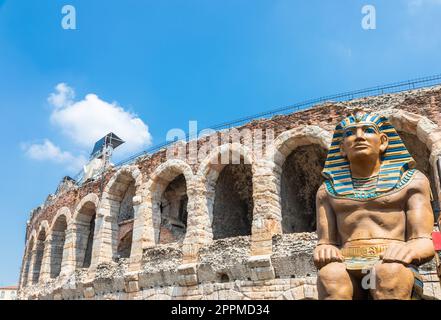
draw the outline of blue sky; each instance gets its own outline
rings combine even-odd
[[[54,192],[62,176],[74,174],[93,146],[91,141],[102,132],[92,132],[93,122],[103,131],[110,121],[129,137],[129,147],[114,156],[120,159],[151,144],[162,142],[170,128],[188,129],[188,120],[198,120],[199,128],[320,96],[440,73],[441,31],[441,0],[398,0],[386,1],[362,0],[319,1],[271,0],[202,0],[150,1],[0,0],[0,133],[2,137],[0,164],[2,172],[0,219],[0,285],[9,285],[17,282],[23,252],[25,225],[30,210],[44,202],[47,194]],[[377,13],[377,30],[365,30],[361,27],[362,7],[367,4],[375,5]],[[77,30],[63,30],[61,8],[68,3],[76,8]],[[92,116],[87,119],[83,118],[89,111]]]

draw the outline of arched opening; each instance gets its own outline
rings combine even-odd
[[[416,162],[416,169],[417,169],[426,175],[430,182],[433,197],[434,197],[432,204],[434,207],[438,202],[439,204],[438,193],[436,190],[435,175],[435,171],[429,161],[430,157],[430,152],[428,148],[416,135],[402,131],[397,131],[406,147]]]
[[[133,229],[134,215],[133,197],[135,196],[136,190],[135,181],[130,172],[124,171],[118,175],[116,180],[111,187],[109,191],[111,212],[110,213],[114,225],[112,228],[117,231],[116,233],[112,232],[112,236],[117,238],[112,239],[113,248],[113,259],[116,261],[121,258],[129,258],[131,253]]]
[[[327,151],[318,144],[301,145],[294,149],[287,157],[282,167],[281,182],[282,229],[284,233],[312,232],[316,230],[315,198],[318,189],[324,180],[321,174],[326,159]]]
[[[46,232],[44,229],[39,232],[37,238],[35,250],[35,257],[33,271],[32,283],[34,284],[38,283],[40,276],[40,274],[44,252],[46,237]]]
[[[75,223],[76,231],[76,246],[75,254],[76,268],[87,268],[91,265],[92,252],[94,237],[95,224],[96,214],[96,207],[94,203],[88,200],[81,208],[78,212]]]
[[[51,242],[50,263],[51,269],[50,273],[50,277],[54,278],[58,277],[61,271],[61,267],[63,258],[63,251],[66,237],[67,221],[65,215],[61,215],[55,222],[52,229],[51,236]]]
[[[251,164],[245,164],[241,156],[241,164],[228,164],[221,170],[214,187],[214,198],[212,219],[213,240],[225,238],[250,235],[253,215],[253,193],[252,170]]]
[[[218,275],[218,281],[222,283],[226,283],[230,282],[230,279],[228,275],[229,274],[223,273],[219,274]]]
[[[184,174],[180,174],[169,183],[162,194],[160,202],[160,211],[161,215],[159,233],[159,243],[161,244],[177,242],[182,242],[185,236],[187,225],[187,215],[188,217],[187,207],[188,201],[186,180]]]

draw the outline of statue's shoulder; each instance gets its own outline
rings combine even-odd
[[[424,173],[417,169],[413,169],[414,171],[414,178],[419,179],[427,179],[426,175]]]
[[[429,180],[425,174],[420,171],[414,168],[414,172],[412,178],[409,183],[408,188],[408,190],[413,191],[425,191],[423,192],[429,191],[430,193],[430,184]]]
[[[327,189],[326,182],[323,182],[318,189],[317,194],[316,196],[317,200],[322,201],[328,198],[328,194]]]

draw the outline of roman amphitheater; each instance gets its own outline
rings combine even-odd
[[[194,141],[175,143],[172,150],[162,149],[135,159],[126,165],[113,167],[100,176],[80,184],[69,178],[63,179],[55,194],[49,195],[44,204],[32,211],[28,221],[18,294],[21,299],[316,299],[316,270],[312,261],[312,251],[315,246],[315,194],[323,180],[321,173],[335,124],[354,109],[378,112],[388,116],[418,164],[417,168],[428,176],[432,186],[434,212],[438,212],[441,192],[437,161],[441,153],[441,85],[355,99],[344,102],[324,102],[308,109],[248,122],[231,129],[221,130]],[[441,299],[441,288],[436,272],[436,265],[434,261],[419,267],[424,279],[424,293],[427,299]],[[237,140],[219,142],[228,130],[240,132]],[[261,148],[249,147],[254,133],[262,133]],[[240,160],[227,163],[217,160],[234,156]],[[201,153],[192,160],[191,145]],[[216,147],[210,148],[212,141],[219,143]],[[255,150],[264,150],[258,155]]]

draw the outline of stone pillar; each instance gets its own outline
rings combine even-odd
[[[200,247],[211,242],[213,238],[211,223],[211,219],[209,216],[210,197],[208,195],[209,191],[205,185],[205,178],[196,176],[193,180],[187,182],[187,189],[188,203],[187,207],[188,211],[186,234],[183,243],[183,264],[193,263],[197,262],[197,254]]]
[[[95,222],[94,239],[92,250],[91,263],[89,271],[93,273],[98,265],[101,261],[101,255],[100,250],[101,252],[102,242],[104,241],[101,229],[105,228],[104,227],[104,216],[101,212],[109,205],[103,201],[98,212],[96,212]],[[79,237],[78,233],[76,236]]]
[[[146,246],[154,244],[154,239],[148,236],[147,227],[149,222],[151,222],[151,218],[148,218],[149,207],[150,207],[147,203],[142,201],[142,196],[135,196],[133,199],[134,216],[134,220],[132,238],[132,243],[130,261],[129,271],[136,271],[140,269],[142,261],[143,249]],[[130,281],[135,281],[131,279]]]
[[[282,233],[281,221],[280,188],[280,178],[281,168],[271,161],[267,160],[258,160],[255,164],[255,171],[253,177],[253,193],[254,205],[252,229],[251,242],[251,255],[268,255],[272,253],[272,237],[273,235]]]
[[[51,257],[53,240],[52,234],[48,236],[44,242],[43,258],[42,259],[40,273],[39,279],[38,283],[44,282],[50,279],[51,267]]]
[[[68,228],[65,233],[65,237],[61,267],[60,276],[67,276],[74,273],[76,268],[75,254],[76,250],[75,241],[75,227],[73,224],[72,227]]]
[[[163,191],[165,187],[161,185],[162,186],[159,186],[159,182],[157,187],[160,191],[152,191],[152,193],[148,196],[150,196],[149,200],[151,212],[149,219],[152,219],[147,221],[150,227],[151,224],[152,228],[153,236],[153,241],[152,245],[158,244],[160,239],[160,235],[161,221],[162,216],[160,206],[160,199]]]
[[[27,286],[29,286],[33,284],[34,274],[35,263],[36,257],[36,244],[33,249],[32,247],[29,253],[30,254],[29,261],[29,269],[26,282],[27,284]]]
[[[159,230],[155,231],[153,215],[153,204],[152,195],[149,188],[145,188],[140,197],[136,196],[134,199],[134,205],[136,204],[134,215],[135,215],[134,227],[133,231],[131,260],[129,270],[130,272],[134,272],[140,269],[142,262],[142,257],[144,249],[154,246],[159,235]],[[159,228],[160,219],[157,223]]]
[[[24,249],[28,249],[29,250],[25,250],[25,254],[23,259],[22,270],[20,278],[20,286],[19,284],[20,289],[29,284],[27,283],[30,271],[30,267],[31,267],[30,263],[31,255],[31,250],[27,248]]]
[[[96,239],[94,236],[94,242],[92,252],[92,256],[90,270],[93,274],[97,267],[101,263],[108,263],[113,261],[114,254],[117,248],[117,241],[118,225],[116,222],[116,216],[120,206],[120,202],[103,196],[103,200],[99,209],[96,215],[95,226],[95,231]]]

